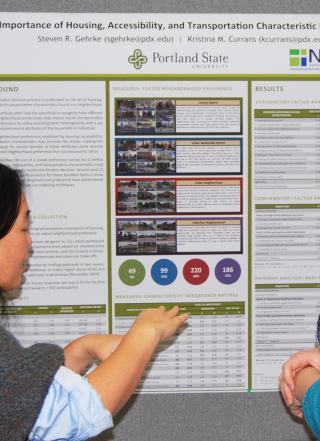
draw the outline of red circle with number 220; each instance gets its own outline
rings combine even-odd
[[[205,282],[207,279],[209,275],[209,268],[207,264],[203,260],[199,259],[191,259],[184,265],[183,270],[183,275],[186,281],[191,284],[195,285],[199,285]]]

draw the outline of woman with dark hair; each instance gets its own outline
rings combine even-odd
[[[18,173],[10,168],[0,163],[0,193],[2,196],[0,200],[0,211],[1,215],[0,220],[0,239],[4,237],[9,231],[13,225],[18,215],[20,205],[22,189],[22,184],[21,179]]]
[[[18,216],[22,195],[22,184],[19,173],[1,164],[0,165],[0,195],[2,195],[0,198],[0,240],[7,236],[14,224]],[[0,268],[2,268],[0,275],[0,307],[4,304],[5,298],[2,289],[6,288],[1,281],[1,274],[3,277],[4,268],[8,266],[9,260],[7,258],[6,253],[1,253],[0,258],[5,259],[6,263],[0,261]],[[31,244],[27,243],[26,246],[27,252]],[[6,241],[2,241],[1,245],[3,248]],[[15,271],[16,278],[18,276],[18,271]],[[27,254],[25,258],[27,261]]]
[[[180,314],[177,306],[168,311],[163,307],[142,312],[125,336],[103,335],[87,335],[74,340],[63,349],[58,346],[50,344],[36,344],[24,349],[19,343],[4,327],[0,325],[0,439],[8,441],[39,441],[68,440],[81,441],[92,437],[113,425],[112,417],[127,401],[135,389],[151,356],[159,343],[174,334],[187,318],[187,314]],[[7,292],[21,286],[31,244],[29,210],[22,183],[18,172],[0,163],[0,280],[1,308],[5,303]],[[100,360],[99,365],[86,375],[82,375],[93,360]]]

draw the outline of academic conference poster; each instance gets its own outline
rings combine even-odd
[[[171,340],[160,346],[137,390],[146,393],[171,393],[264,390],[276,390],[280,367],[291,353],[314,345],[315,322],[320,309],[320,16],[314,15],[48,14],[0,13],[0,43],[5,52],[0,67],[0,160],[24,171],[32,217],[33,252],[21,296],[9,306],[9,326],[25,346],[43,340],[63,345],[84,333],[124,333],[143,309],[177,304],[191,315],[187,327]]]

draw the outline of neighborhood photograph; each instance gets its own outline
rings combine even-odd
[[[116,168],[116,175],[172,175],[176,173],[176,140],[136,139],[116,139],[116,150],[115,154]]]
[[[116,181],[116,213],[121,215],[126,214],[130,215],[138,213],[146,215],[154,213],[168,214],[169,213],[176,213],[176,181],[164,179],[159,180],[155,179],[120,179]]]
[[[123,220],[117,219],[117,255],[130,255],[167,254],[175,254],[177,246],[176,229],[176,220],[169,219],[163,220],[153,219],[143,220],[139,219]]]
[[[168,134],[174,134],[176,130],[176,110],[175,101],[170,99],[116,99],[116,135],[140,135],[159,134],[163,133]]]

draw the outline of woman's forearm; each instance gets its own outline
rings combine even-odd
[[[110,355],[117,347],[124,336],[112,335],[101,335],[94,334],[90,335],[87,335],[74,340],[64,347],[64,359],[65,357],[64,365],[75,372],[80,373],[84,372],[93,360],[103,360],[110,356]]]
[[[320,372],[316,369],[315,368],[310,366],[303,369],[296,374],[295,379],[295,395],[301,404],[302,402],[305,394],[311,385],[315,382],[320,379]]]
[[[108,359],[104,361],[92,372],[87,377],[88,381],[99,394],[106,408],[110,411],[112,415],[115,415],[131,396],[140,380],[145,368],[152,356],[159,342],[159,337],[156,332],[150,332],[146,334],[139,329],[134,329],[125,336],[117,349]]]
[[[139,315],[130,329],[114,352],[94,370],[87,376],[89,383],[96,389],[106,407],[114,416],[126,402],[134,391],[141,377],[159,342],[164,340],[174,335],[177,330],[189,318],[187,313],[179,315],[179,307],[175,306],[166,312],[164,306],[159,307],[151,310],[145,310]]]

